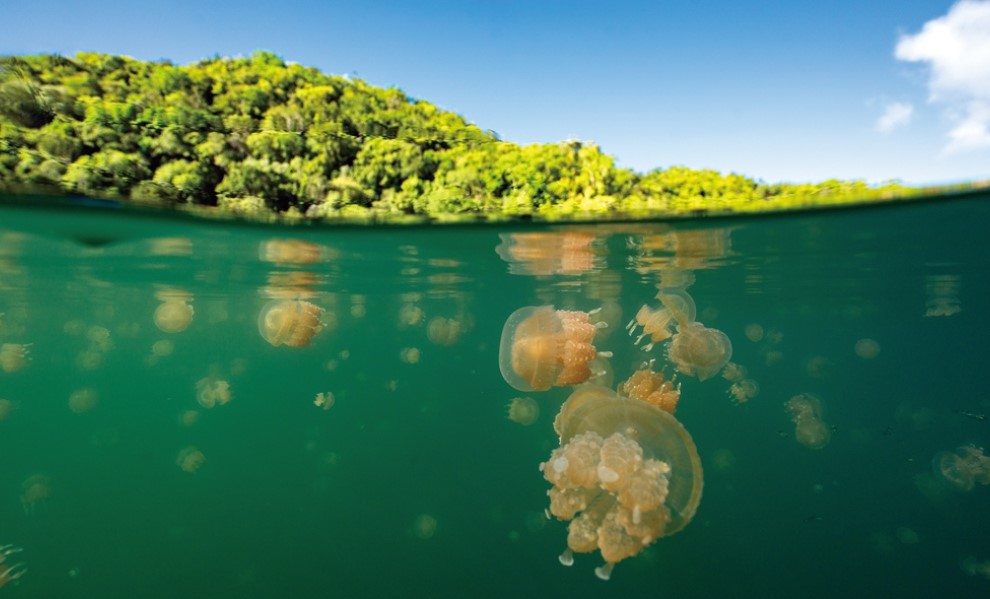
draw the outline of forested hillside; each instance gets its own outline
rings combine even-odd
[[[678,214],[701,211],[756,211],[897,196],[911,191],[894,184],[875,189],[859,181],[793,185],[768,185],[742,176],[673,166],[642,173],[616,167],[613,159],[593,144],[575,141],[518,146],[423,100],[412,99],[397,89],[381,89],[356,79],[322,74],[318,70],[288,63],[268,52],[256,52],[247,59],[211,58],[186,67],[85,52],[72,58],[49,55],[0,57],[0,189],[58,189],[66,192],[175,204],[209,205],[241,215],[262,216],[273,212],[308,217],[475,214],[562,216],[579,213],[642,212]]]

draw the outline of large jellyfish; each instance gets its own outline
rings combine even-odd
[[[515,389],[523,391],[546,390],[553,386],[576,385],[587,381],[592,374],[588,364],[599,355],[610,356],[607,352],[599,353],[592,342],[598,327],[608,326],[603,323],[592,324],[588,312],[556,310],[551,306],[529,307],[516,310],[506,321],[501,338],[500,353],[500,368],[504,378]]]
[[[567,548],[560,557],[561,564],[572,565],[574,552],[599,551],[606,563],[595,571],[599,578],[608,580],[615,563],[637,554],[658,538],[676,533],[687,525],[694,516],[702,494],[703,480],[701,462],[692,438],[674,416],[655,406],[636,399],[622,397],[603,387],[585,385],[574,392],[563,405],[553,424],[562,443],[541,466],[545,478],[553,485],[549,492],[551,514],[568,523]]]
[[[990,456],[984,455],[984,450],[971,445],[958,447],[955,453],[944,451],[936,454],[932,463],[934,474],[955,489],[962,491],[971,491],[977,482],[982,485],[990,485]]]
[[[261,311],[258,321],[259,332],[264,339],[274,346],[284,345],[292,347],[308,347],[313,337],[324,328],[320,320],[323,309],[309,302],[298,300],[282,300],[268,303]]]
[[[695,375],[702,381],[715,376],[729,361],[732,354],[732,345],[730,339],[720,330],[707,328],[698,321],[679,325],[668,349],[667,358],[683,373],[690,376]]]

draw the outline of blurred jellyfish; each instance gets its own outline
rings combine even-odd
[[[261,336],[269,343],[274,346],[306,347],[310,345],[312,338],[324,328],[320,320],[323,309],[309,302],[300,300],[277,300],[268,303],[261,310],[258,320],[258,326]]]
[[[52,490],[52,482],[49,476],[41,474],[36,474],[27,478],[22,484],[21,502],[26,514],[33,514],[38,504],[46,500],[51,496]]]
[[[511,400],[507,407],[507,415],[508,419],[524,426],[532,425],[539,417],[540,410],[536,401],[528,397],[518,397]]]
[[[746,378],[747,372],[748,372],[745,366],[739,364],[734,362],[728,362],[723,369],[722,374],[723,378],[731,382],[738,382]]]
[[[984,455],[984,449],[970,445],[957,448],[956,452],[945,451],[937,453],[933,459],[932,466],[934,475],[954,489],[961,491],[971,491],[977,482],[982,485],[990,485],[990,456]]]
[[[673,378],[665,379],[662,373],[657,373],[652,370],[650,365],[646,365],[638,370],[628,379],[620,384],[619,391],[627,397],[645,402],[656,406],[669,413],[674,414],[680,397],[680,385],[675,382]]]
[[[11,400],[5,399],[0,399],[0,421],[6,420],[10,415],[14,408],[14,404]]]
[[[662,307],[656,308],[651,308],[647,305],[642,306],[632,321],[627,324],[627,330],[631,336],[636,334],[641,327],[644,332],[636,337],[637,346],[648,335],[651,341],[641,349],[649,352],[655,344],[666,340],[673,336],[675,327],[693,322],[696,316],[696,308],[694,300],[685,290],[677,288],[663,288],[656,297],[661,301]]]
[[[232,399],[229,383],[225,380],[210,376],[203,378],[196,382],[197,402],[204,408],[212,408],[218,405],[224,405]]]
[[[26,367],[30,362],[29,344],[21,344],[5,343],[0,346],[0,369],[7,373],[12,373],[20,370]]]
[[[419,514],[414,520],[412,526],[412,534],[419,539],[423,540],[427,540],[431,538],[435,535],[438,525],[437,519],[433,516],[429,514]]]
[[[73,413],[80,414],[90,411],[96,407],[98,400],[98,395],[96,391],[90,388],[84,388],[73,391],[68,398],[68,404],[70,409]]]
[[[691,376],[697,376],[700,382],[710,378],[719,372],[730,360],[732,353],[731,341],[724,333],[716,329],[707,328],[698,321],[680,325],[669,346],[667,356],[681,373]]]
[[[745,336],[752,342],[760,342],[764,337],[765,332],[763,326],[758,323],[752,323],[745,326],[744,331]]]
[[[830,440],[831,431],[827,424],[822,420],[822,408],[820,400],[815,396],[809,393],[804,393],[795,396],[786,402],[785,406],[795,425],[795,438],[801,444],[812,449],[822,449]]]
[[[462,322],[454,318],[439,317],[435,317],[429,321],[427,328],[427,336],[431,342],[438,345],[445,346],[451,346],[457,343],[464,328]]]
[[[193,319],[194,311],[190,303],[193,297],[190,293],[176,289],[162,289],[155,294],[156,298],[162,302],[156,309],[153,317],[156,327],[167,333],[177,333],[186,330]]]
[[[319,392],[314,399],[314,405],[321,408],[325,411],[329,410],[335,403],[335,398],[333,392]]]
[[[262,261],[282,265],[290,265],[311,264],[326,259],[324,247],[311,242],[299,239],[271,239],[263,242],[259,245],[259,257]]]
[[[587,385],[576,390],[563,405],[554,423],[561,444],[541,466],[545,479],[551,483],[549,512],[561,520],[568,522],[567,548],[560,557],[561,564],[572,565],[574,553],[599,551],[606,563],[595,571],[598,578],[609,579],[615,563],[637,554],[658,538],[676,533],[691,521],[700,500],[703,486],[701,463],[693,440],[676,418],[655,406],[638,400],[619,396],[609,389]]]
[[[969,556],[960,564],[964,572],[971,576],[981,576],[990,580],[990,560],[981,561],[972,556]]]
[[[176,459],[176,463],[183,471],[191,473],[198,471],[202,466],[205,461],[205,456],[199,449],[194,446],[188,446],[179,451]]]
[[[877,357],[880,352],[880,346],[878,342],[869,338],[858,339],[855,345],[854,350],[857,356],[863,359],[873,359]]]
[[[736,403],[746,403],[750,399],[756,396],[759,392],[759,386],[757,382],[752,379],[747,378],[732,384],[729,389],[728,393]]]
[[[500,368],[506,382],[518,390],[525,391],[546,390],[553,386],[575,385],[587,381],[592,374],[589,364],[598,355],[611,356],[608,352],[599,353],[592,343],[598,325],[590,323],[589,312],[556,310],[551,306],[529,307],[519,309],[509,316],[503,329],[500,347]]]
[[[27,568],[25,562],[11,563],[14,560],[8,559],[13,555],[21,552],[22,548],[9,544],[0,546],[0,587],[17,580],[27,572]]]

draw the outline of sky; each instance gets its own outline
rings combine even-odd
[[[262,49],[328,73],[356,76],[374,85],[399,88],[412,97],[430,101],[518,144],[549,143],[570,139],[596,143],[620,165],[640,172],[677,165],[736,173],[767,182],[812,182],[830,178],[941,184],[990,178],[990,0],[830,0],[826,2],[763,0],[628,1],[542,0],[422,0],[417,2],[312,0],[127,2],[123,0],[48,0],[6,3],[0,54],[100,52],[186,64],[217,55],[237,57]]]

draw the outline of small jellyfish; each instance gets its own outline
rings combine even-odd
[[[810,393],[804,393],[795,396],[786,402],[785,406],[795,425],[795,438],[801,444],[811,449],[822,449],[830,440],[831,432],[829,427],[822,419],[822,408],[820,400]]]
[[[192,295],[184,291],[173,289],[165,289],[159,291],[155,294],[157,299],[162,302],[155,310],[153,319],[157,328],[166,333],[177,333],[186,330],[193,320],[194,310],[190,303],[192,299]]]
[[[678,325],[685,325],[695,321],[697,314],[697,308],[695,302],[685,289],[676,287],[668,287],[660,290],[656,296],[660,301],[664,308],[668,310]]]
[[[314,399],[314,405],[321,408],[326,411],[333,407],[335,400],[334,394],[331,392],[319,392]]]
[[[503,330],[500,347],[500,368],[506,382],[516,389],[523,391],[546,390],[553,386],[576,385],[587,381],[592,374],[589,364],[598,355],[611,356],[605,352],[599,353],[592,343],[597,329],[602,323],[594,324],[590,323],[589,312],[556,310],[551,306],[530,307],[520,308],[508,317]]]
[[[586,385],[577,389],[563,405],[553,425],[560,437],[560,445],[541,466],[545,479],[551,483],[549,512],[561,520],[568,521],[567,548],[560,557],[561,564],[572,565],[574,553],[599,551],[606,564],[595,570],[597,577],[608,580],[617,562],[637,554],[657,539],[678,532],[691,521],[699,504],[703,487],[701,462],[693,441],[682,425],[669,413],[643,401],[620,396],[606,388]]]
[[[737,363],[729,361],[725,366],[722,372],[722,377],[731,382],[738,382],[746,378],[748,372],[746,367]]]
[[[259,332],[264,339],[274,346],[306,347],[310,345],[312,338],[324,328],[320,320],[323,309],[309,302],[300,300],[277,300],[269,303],[261,310],[258,321]]]
[[[865,360],[875,359],[880,353],[880,344],[875,340],[868,338],[862,338],[857,341],[854,347],[854,350],[857,356]]]
[[[664,341],[672,336],[676,322],[672,313],[666,308],[659,308],[653,309],[644,304],[639,310],[633,320],[628,323],[626,328],[631,336],[635,335],[641,328],[643,332],[636,337],[635,344],[639,345],[646,337],[650,337],[650,342],[642,347],[643,351],[650,351],[656,343]]]
[[[232,397],[229,384],[226,380],[216,378],[211,376],[203,378],[196,382],[197,402],[204,408],[212,408],[218,405],[224,405],[230,401]]]
[[[427,336],[431,342],[438,345],[445,346],[451,346],[456,344],[459,340],[464,327],[462,322],[454,318],[439,317],[435,317],[429,321],[427,328]]]
[[[6,420],[14,409],[14,404],[11,400],[5,399],[0,399],[0,421]]]
[[[414,519],[411,530],[412,534],[420,540],[427,540],[433,537],[436,533],[438,525],[437,519],[432,515],[423,513],[419,515]]]
[[[686,324],[679,325],[668,349],[667,357],[681,373],[691,376],[697,376],[700,381],[713,377],[729,362],[732,354],[732,345],[730,339],[720,330],[707,328],[698,321]]]
[[[52,482],[49,476],[41,474],[36,474],[27,478],[22,484],[21,502],[26,514],[33,514],[38,504],[43,502],[51,496],[52,492]]]
[[[729,388],[728,393],[736,403],[746,403],[750,399],[756,396],[759,392],[759,386],[757,382],[752,379],[747,378],[734,383]]]
[[[5,343],[0,346],[0,369],[7,373],[12,373],[20,370],[26,367],[30,362],[29,344],[21,344]]]
[[[68,402],[68,406],[73,413],[80,414],[88,412],[95,408],[98,402],[98,393],[94,390],[90,388],[77,389],[69,395]]]
[[[665,379],[662,373],[656,373],[647,365],[636,372],[620,385],[619,391],[628,397],[649,403],[656,406],[669,413],[674,414],[680,397],[680,385],[675,383],[673,378]]]
[[[540,410],[536,401],[528,397],[518,397],[511,400],[507,407],[507,415],[508,419],[521,425],[526,426],[532,425],[538,418]]]
[[[990,484],[990,456],[984,455],[983,449],[969,445],[957,448],[956,452],[939,452],[933,459],[933,471],[936,477],[942,480],[954,489],[961,491],[971,491],[977,483],[984,485]]]
[[[179,451],[177,456],[176,463],[183,471],[191,473],[198,471],[205,461],[205,456],[199,449],[194,446],[188,446]]]

